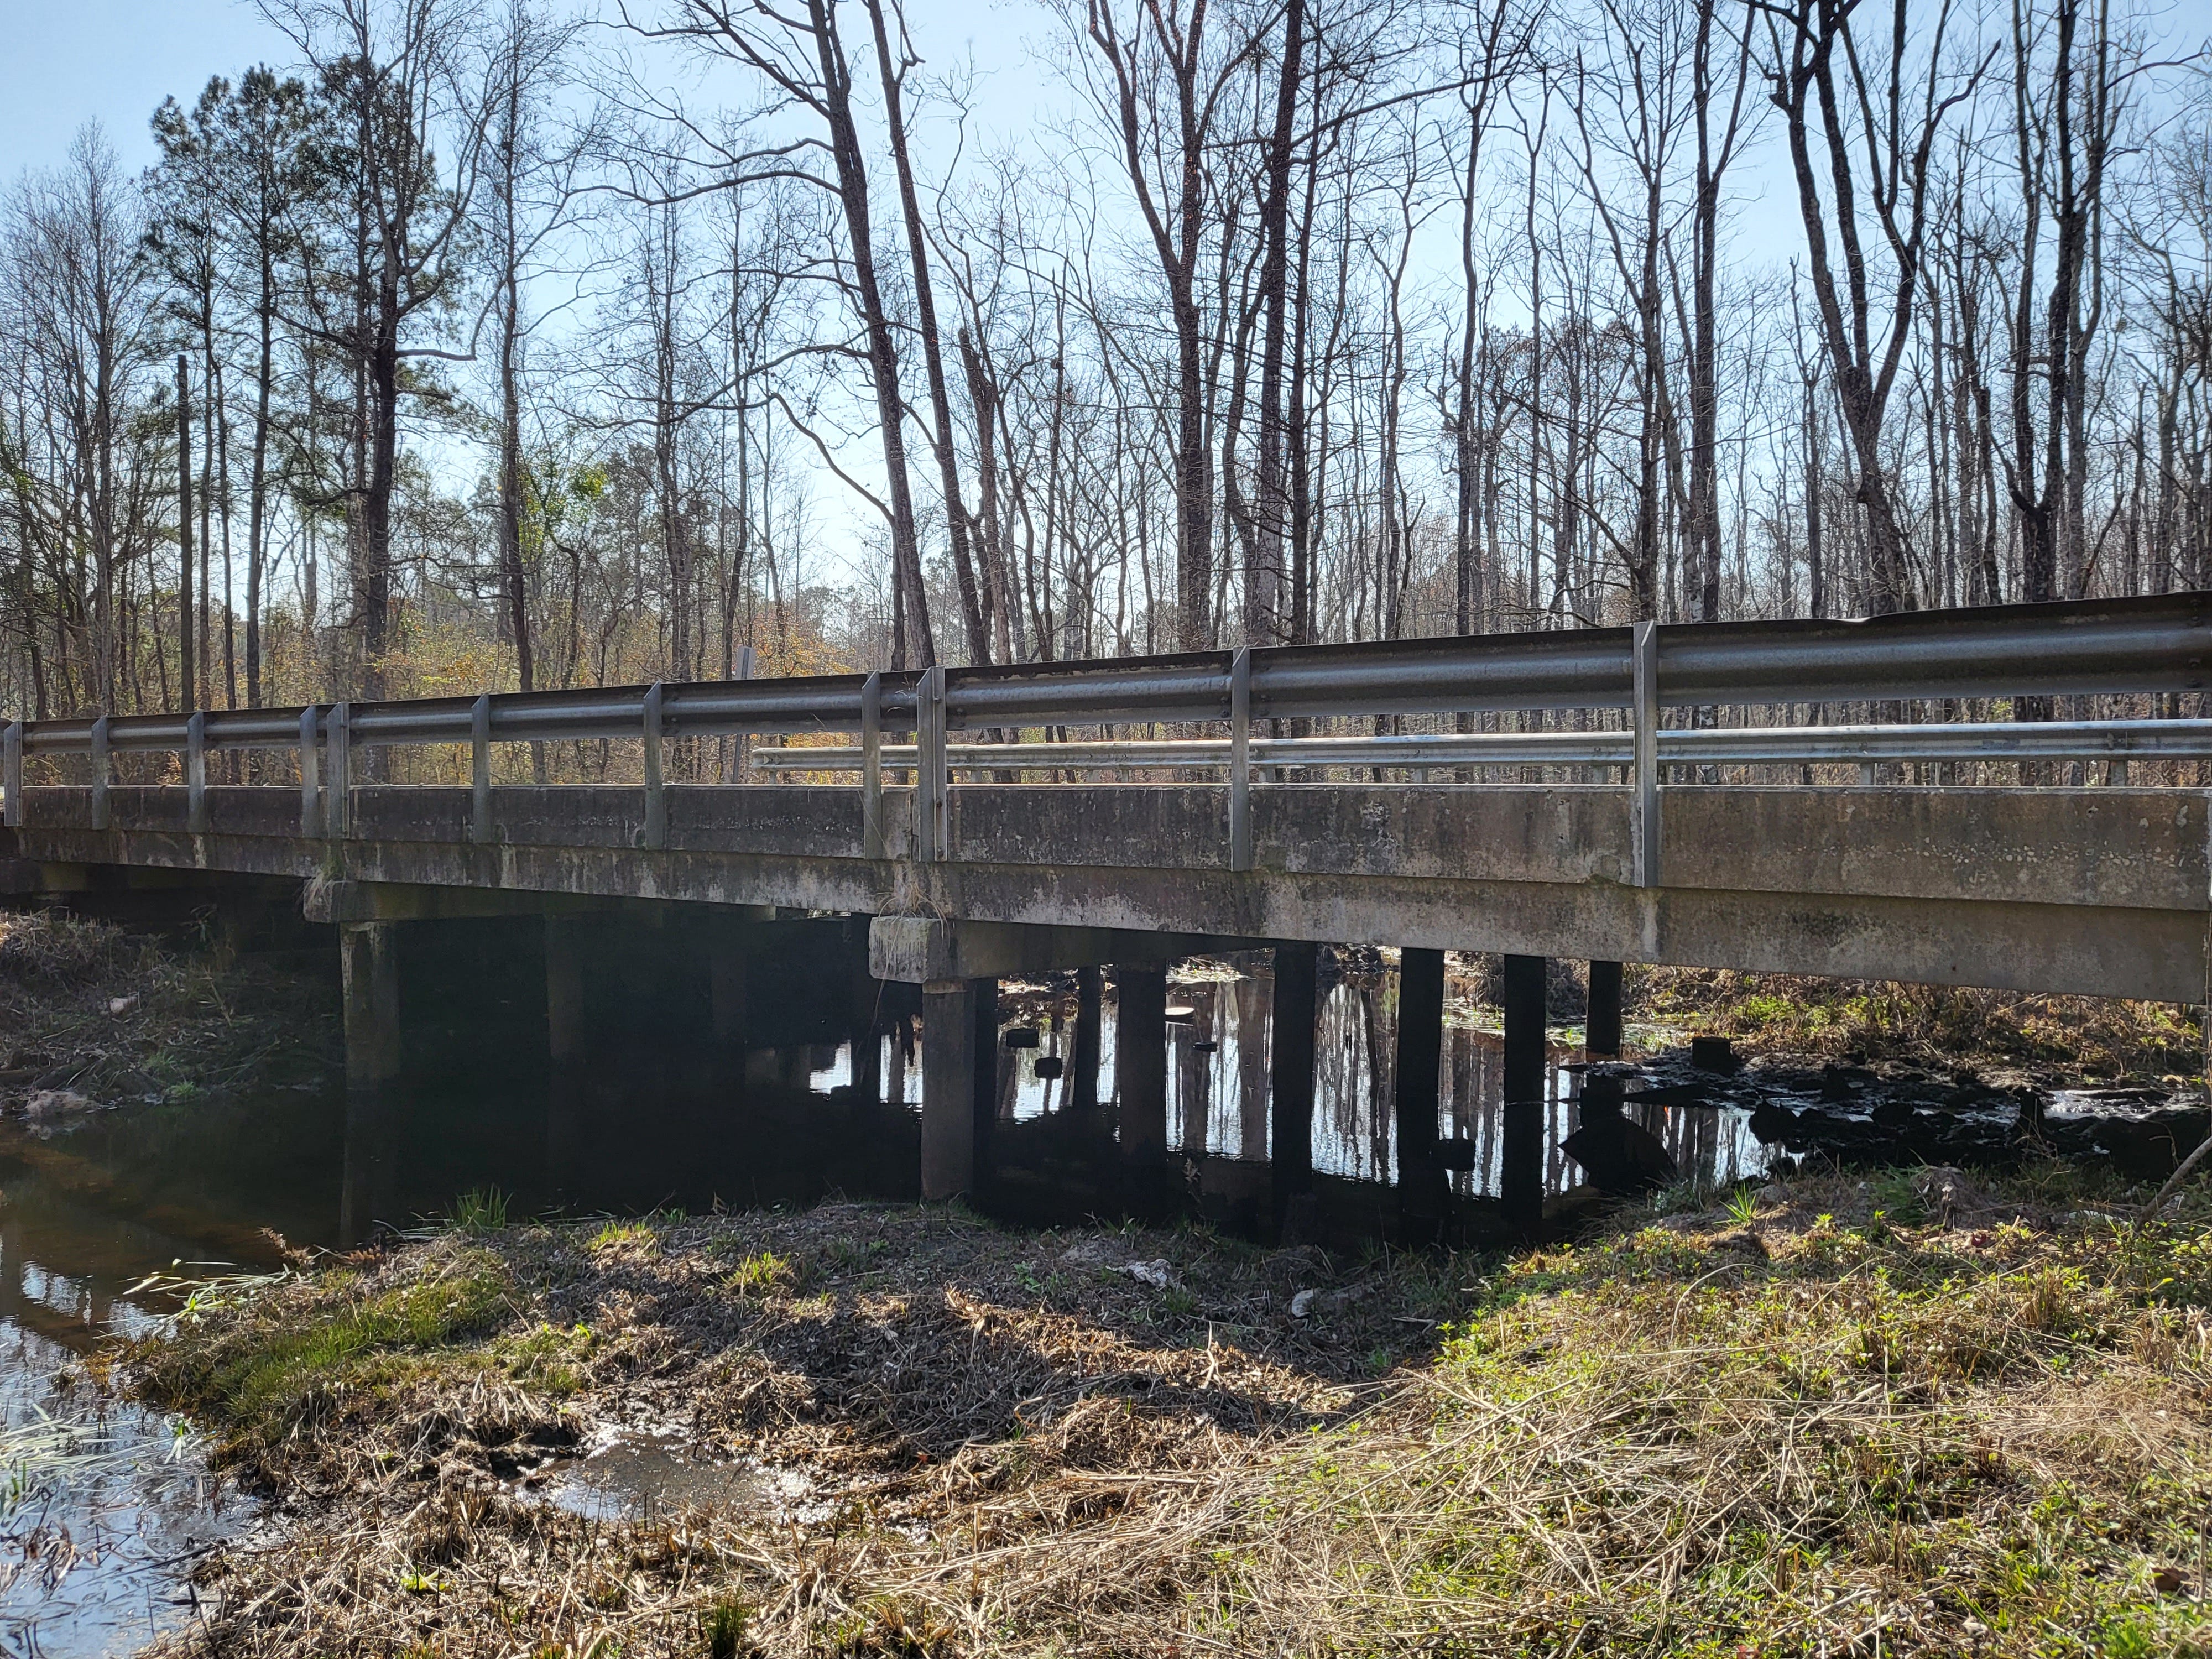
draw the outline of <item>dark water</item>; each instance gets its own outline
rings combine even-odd
[[[830,1194],[908,1200],[917,1196],[921,1075],[916,995],[864,980],[858,930],[830,921],[769,923],[750,935],[750,1010],[740,1048],[715,1048],[701,940],[681,926],[611,928],[589,958],[583,1044],[561,1066],[548,1060],[542,925],[503,921],[444,924],[401,942],[405,1076],[376,1100],[349,1099],[339,1078],[107,1111],[48,1128],[0,1120],[0,1429],[36,1437],[42,1452],[0,1474],[0,1655],[125,1652],[191,1613],[181,1572],[210,1540],[253,1522],[253,1509],[209,1479],[179,1425],[64,1382],[75,1358],[108,1333],[143,1331],[171,1310],[160,1297],[131,1291],[147,1273],[267,1270],[282,1260],[271,1232],[295,1246],[335,1246],[449,1212],[462,1193],[496,1188],[513,1216],[805,1204]],[[1263,957],[1192,966],[1170,981],[1170,1138],[1188,1174],[1186,1202],[1235,1225],[1265,1215],[1270,988]],[[1073,993],[1066,986],[1009,988],[1001,1024],[1037,1030],[1035,1048],[1001,1048],[994,1201],[1030,1218],[1073,1219],[1113,1205],[1115,1035],[1107,997],[1093,1104],[1078,1074]],[[1391,1106],[1395,975],[1378,971],[1326,986],[1319,1041],[1314,1163],[1344,1227],[1386,1226],[1395,1158]],[[1476,1143],[1476,1167],[1449,1177],[1468,1201],[1497,1194],[1501,1049],[1458,1009],[1445,1037],[1439,1117],[1443,1133]],[[1686,1172],[1723,1182],[1759,1171],[1765,1156],[1739,1110],[1646,1107],[1643,1119]],[[1557,1145],[1577,1124],[1572,1050],[1562,1048],[1550,1074],[1545,1184],[1557,1194],[1579,1177]]]

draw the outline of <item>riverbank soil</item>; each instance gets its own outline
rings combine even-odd
[[[0,912],[0,1114],[45,1121],[106,1106],[188,1099],[195,1093],[318,1075],[337,1066],[334,975],[297,951],[245,955],[216,945],[202,950],[59,912]]]
[[[2148,1190],[2049,1164],[1982,1182],[1953,1170],[1823,1177],[1716,1201],[1675,1189],[1572,1244],[1513,1258],[1260,1250],[1195,1231],[1003,1231],[958,1211],[831,1205],[805,1212],[450,1230],[379,1253],[320,1260],[273,1286],[210,1296],[170,1334],[120,1355],[117,1373],[151,1401],[192,1413],[240,1477],[276,1494],[279,1526],[212,1554],[196,1575],[203,1618],[173,1650],[233,1656],[1363,1653],[2162,1654],[2212,1650],[2203,1531],[2212,1498],[2212,1196],[2197,1186],[2155,1224],[2131,1224]],[[653,1460],[683,1475],[611,1504],[592,1471]]]

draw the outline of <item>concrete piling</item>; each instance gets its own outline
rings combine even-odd
[[[550,915],[544,921],[548,1053],[556,1073],[574,1063],[582,1054],[585,1029],[584,992],[585,962],[588,954],[584,934],[586,925],[575,916]]]
[[[1622,1050],[1622,964],[1617,961],[1592,960],[1588,963],[1588,984],[1585,1024],[1585,1051],[1591,1057],[1618,1057]]]
[[[1146,1168],[1158,1164],[1166,1151],[1167,1054],[1165,1012],[1166,979],[1164,969],[1156,967],[1121,967],[1116,970],[1117,1006],[1116,1091],[1118,1098],[1120,1144],[1125,1164]]]
[[[927,1201],[940,1201],[977,1191],[987,1171],[989,1124],[994,1114],[998,1060],[996,1040],[997,981],[981,979],[930,981],[924,985],[922,1031],[923,1091],[921,1160],[921,1196]]]
[[[399,1073],[401,1060],[396,928],[394,923],[347,923],[339,929],[347,1077],[349,1090],[373,1091],[392,1081]]]
[[[746,1041],[749,1022],[749,964],[744,943],[738,925],[716,917],[710,921],[708,945],[712,1032],[715,1043],[726,1048],[741,1048]]]
[[[1087,965],[1077,969],[1078,1008],[1073,1037],[1068,1098],[1071,1109],[1089,1110],[1097,1107],[1102,1049],[1103,1002],[1103,973],[1097,966]]]
[[[1445,957],[1442,951],[1407,948],[1401,952],[1395,1088],[1399,1213],[1403,1235],[1410,1242],[1431,1240],[1440,1234],[1447,1214],[1448,1187],[1440,1154],[1438,1111]]]
[[[1508,1223],[1526,1236],[1533,1236],[1541,1222],[1546,1056],[1546,958],[1509,955],[1502,958],[1504,1035],[1500,1197]]]
[[[1316,1032],[1318,1007],[1318,947],[1308,942],[1279,945],[1273,952],[1273,999],[1270,1035],[1270,1100],[1269,1154],[1272,1167],[1274,1219],[1279,1236],[1288,1243],[1300,1242],[1312,1232],[1313,1188],[1312,1126],[1316,1086]]]

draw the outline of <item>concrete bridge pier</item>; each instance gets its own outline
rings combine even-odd
[[[1534,1236],[1541,1223],[1547,1059],[1545,1046],[1547,958],[1509,954],[1503,958],[1504,1037],[1500,1197],[1508,1224],[1526,1237]]]

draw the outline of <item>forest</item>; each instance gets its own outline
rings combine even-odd
[[[2170,591],[2212,583],[2212,60],[2187,7],[2107,0],[1026,0],[988,12],[869,0],[258,0],[277,51],[148,112],[159,161],[134,177],[97,125],[0,198],[0,692],[22,717],[394,696],[1667,621],[1814,616]],[[960,43],[977,29],[1018,44],[988,70]],[[1047,114],[1008,127],[1009,78]]]

